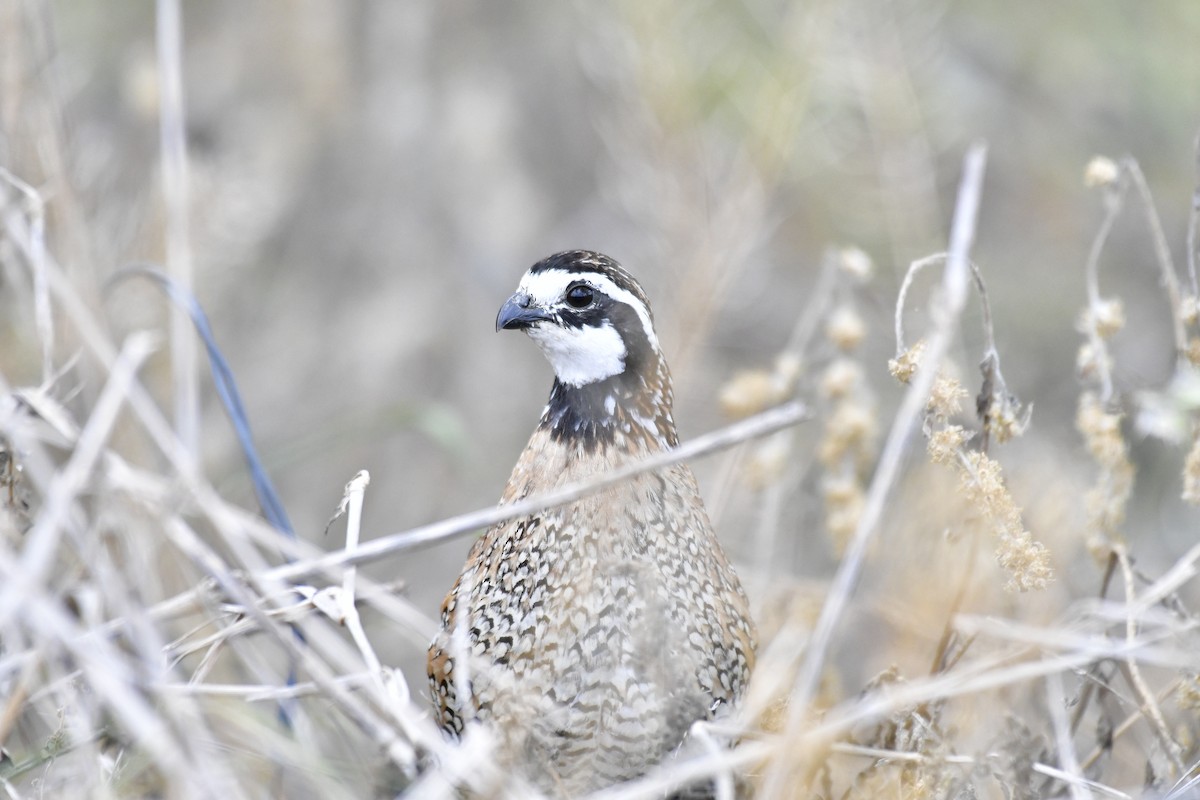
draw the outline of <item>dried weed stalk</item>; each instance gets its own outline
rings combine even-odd
[[[973,520],[997,542],[996,560],[1009,576],[1005,586],[1010,592],[1044,588],[1053,577],[1048,550],[1025,528],[1021,513],[1006,484],[1000,464],[986,452],[989,441],[1003,443],[1025,432],[1032,411],[1009,391],[1000,368],[1000,359],[996,348],[987,290],[980,269],[972,262],[971,273],[982,305],[985,353],[980,365],[984,380],[975,405],[981,429],[976,433],[956,421],[969,394],[959,381],[940,370],[935,377],[925,410],[923,430],[930,462],[954,469],[959,479],[959,489],[973,514]],[[905,384],[922,365],[923,343],[905,348],[903,317],[908,292],[917,273],[926,266],[945,262],[945,253],[912,262],[901,286],[895,310],[896,355],[889,363],[889,371]],[[980,449],[970,450],[966,445],[978,436]]]
[[[1134,471],[1121,430],[1120,400],[1112,379],[1113,361],[1106,342],[1124,327],[1125,317],[1121,299],[1101,297],[1098,276],[1100,258],[1111,231],[1132,191],[1142,209],[1151,237],[1159,279],[1169,312],[1176,359],[1176,382],[1186,370],[1200,367],[1200,283],[1197,279],[1196,254],[1197,219],[1200,215],[1200,138],[1197,142],[1197,183],[1188,220],[1186,243],[1187,280],[1186,289],[1179,279],[1153,198],[1139,163],[1130,156],[1116,161],[1099,155],[1085,167],[1084,184],[1101,192],[1105,214],[1091,246],[1085,268],[1088,304],[1079,317],[1078,328],[1087,338],[1078,351],[1077,368],[1085,389],[1078,406],[1077,425],[1100,469],[1097,482],[1087,501],[1089,523],[1098,552],[1104,552],[1103,543],[1110,540],[1119,541],[1127,503],[1132,492]],[[1183,465],[1183,500],[1193,504],[1200,503],[1200,420],[1191,404],[1192,445]],[[1146,413],[1141,426],[1149,433],[1163,436],[1162,425],[1149,423],[1162,414]]]
[[[857,353],[867,333],[867,325],[856,308],[855,289],[869,278],[872,272],[868,258],[859,249],[849,249],[832,255],[837,265],[834,293],[836,300],[825,319],[824,336],[836,354],[827,363],[819,378],[819,392],[825,407],[823,432],[816,455],[824,470],[820,483],[825,512],[825,526],[835,552],[840,556],[859,523],[865,500],[865,477],[874,460],[878,428],[875,402]]]

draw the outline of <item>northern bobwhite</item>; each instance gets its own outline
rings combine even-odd
[[[641,775],[678,747],[693,722],[709,718],[741,695],[753,666],[756,636],[745,594],[715,536],[690,468],[681,464],[638,477],[571,504],[493,526],[473,547],[460,577],[443,602],[440,630],[428,652],[428,671],[440,725],[456,736],[474,719],[493,727],[505,764],[551,795],[571,796]],[[671,379],[654,330],[648,301],[639,284],[613,259],[590,251],[569,251],[552,256],[531,267],[497,316],[496,330],[524,330],[540,347],[557,373],[547,405],[504,490],[501,505],[613,470],[616,466],[677,445]]]

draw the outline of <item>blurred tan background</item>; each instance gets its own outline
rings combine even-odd
[[[1094,154],[1136,156],[1153,190],[1179,265],[1194,179],[1192,141],[1200,121],[1200,3],[1086,0],[1040,3],[857,0],[573,3],[203,2],[184,2],[184,62],[196,290],[239,381],[259,445],[300,535],[328,548],[341,546],[341,527],[320,534],[349,476],[368,468],[367,536],[388,533],[494,503],[543,405],[551,370],[524,336],[493,334],[495,313],[529,264],[557,250],[584,246],[617,256],[645,283],[676,378],[677,416],[685,438],[720,425],[717,390],[738,367],[768,364],[790,335],[828,246],[857,245],[872,255],[877,270],[867,303],[867,361],[884,415],[901,393],[886,376],[894,292],[908,260],[943,249],[962,153],[972,140],[986,139],[990,153],[976,258],[990,282],[1000,349],[1011,388],[1036,405],[1033,423],[1042,443],[1083,454],[1074,426],[1076,314],[1084,303],[1083,262],[1101,215],[1099,198],[1082,186],[1083,167]],[[53,204],[49,225],[53,250],[75,280],[96,289],[123,264],[164,259],[153,3],[0,2],[0,165],[42,190]],[[1122,392],[1161,383],[1171,371],[1170,336],[1141,212],[1126,212],[1104,257],[1101,286],[1124,298],[1130,326],[1114,343]],[[0,369],[16,384],[40,380],[26,274],[1,253]],[[414,602],[432,614],[462,563],[468,539],[372,565],[376,577],[405,579]],[[801,481],[774,570],[821,580],[831,564],[811,486]],[[203,432],[205,468],[222,493],[253,507],[243,462],[205,374]],[[1130,536],[1164,537],[1164,564],[1185,534],[1158,502],[1178,495],[1178,472],[1141,473]],[[103,303],[115,334],[165,323],[165,302],[147,287],[127,286]],[[755,497],[738,489],[718,525],[736,560],[750,562]],[[972,305],[959,360],[971,371],[980,339]],[[707,494],[718,494],[720,460],[695,465]],[[150,373],[169,409],[165,352]],[[404,647],[391,654],[417,677],[419,654]],[[1149,464],[1169,446],[1145,441],[1134,454]],[[1037,465],[1040,451],[1018,443],[1014,463]]]

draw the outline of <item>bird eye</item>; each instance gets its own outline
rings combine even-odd
[[[593,289],[585,284],[576,284],[568,289],[566,296],[566,302],[571,306],[578,309],[584,308],[588,306],[593,302],[594,296]]]

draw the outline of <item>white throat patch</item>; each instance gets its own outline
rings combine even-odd
[[[599,327],[568,328],[542,322],[525,331],[539,346],[553,367],[558,378],[562,383],[575,387],[597,382],[621,373],[624,369],[626,349],[620,335],[608,322]]]

